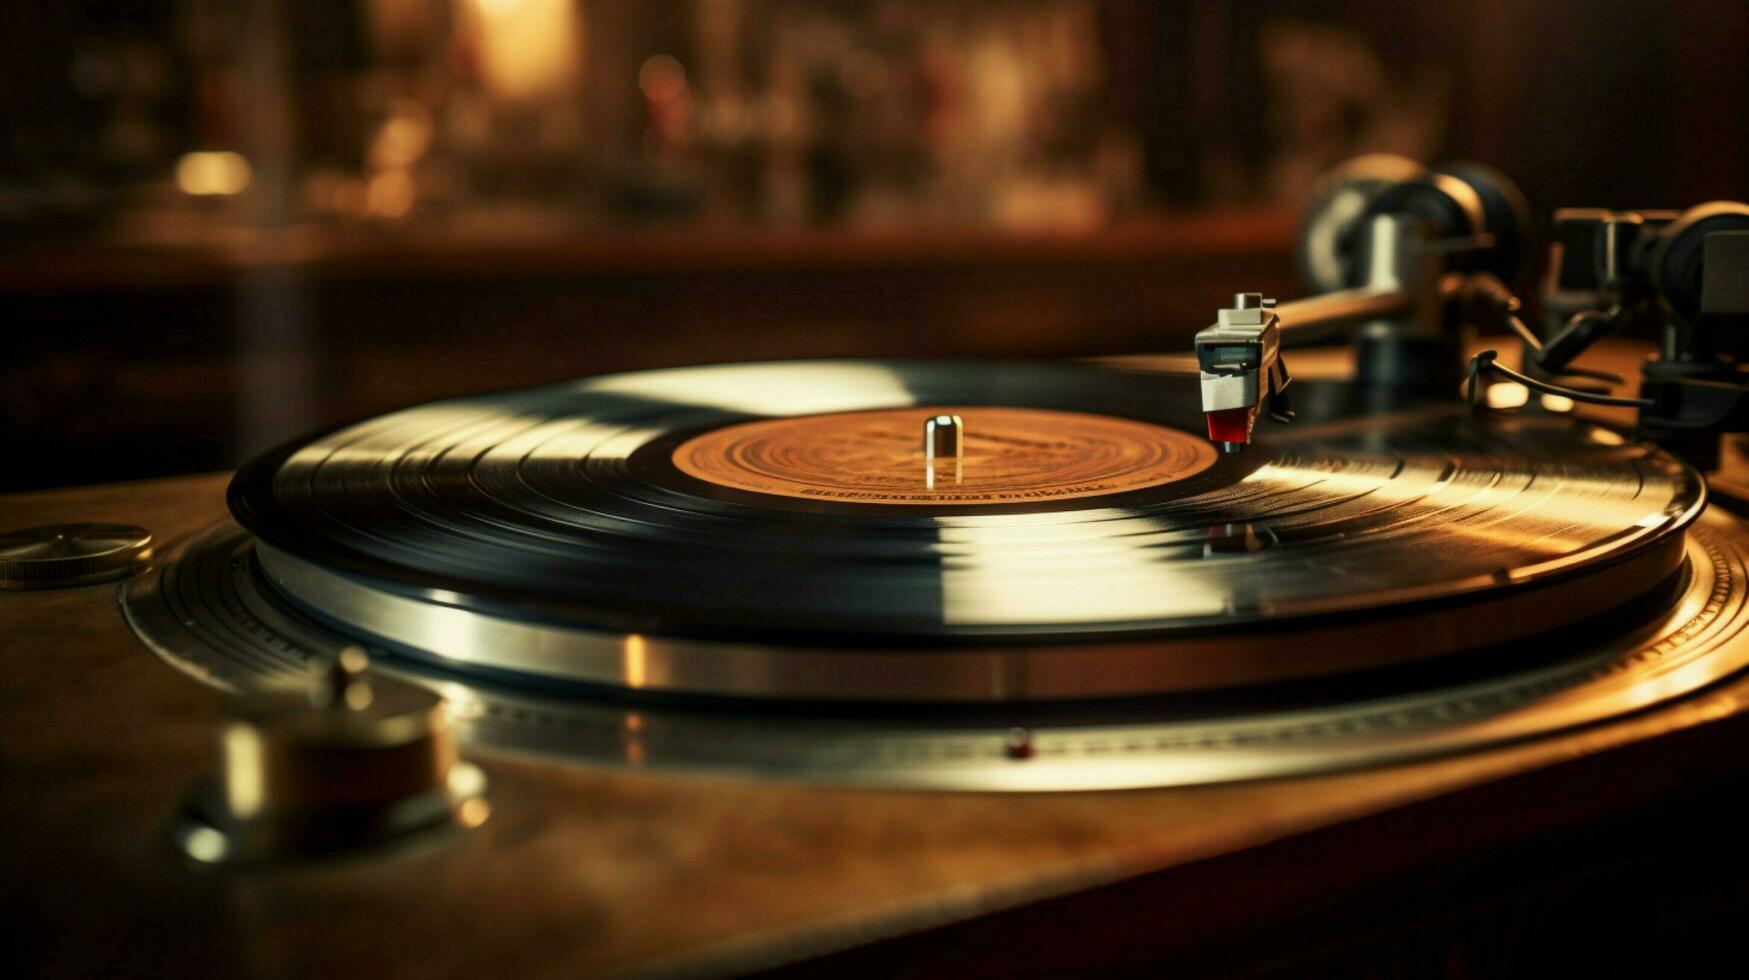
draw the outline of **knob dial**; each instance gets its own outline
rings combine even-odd
[[[142,570],[152,556],[152,535],[146,529],[132,525],[101,523],[70,523],[29,527],[0,533],[0,589],[45,589],[87,585],[126,578]]]
[[[220,765],[216,777],[195,789],[176,831],[185,853],[203,863],[257,863],[303,858],[381,845],[423,831],[477,826],[489,811],[483,799],[484,777],[477,768],[459,760],[440,697],[425,688],[392,678],[367,674],[368,660],[362,649],[348,647],[308,690],[288,689],[252,692],[234,701],[219,733]]]

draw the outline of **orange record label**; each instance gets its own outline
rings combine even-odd
[[[1092,414],[1026,408],[940,406],[827,414],[762,420],[713,430],[683,443],[673,454],[674,465],[693,478],[740,490],[797,498],[883,504],[993,504],[1075,499],[1151,487],[1184,479],[1208,469],[1218,457],[1213,447],[1200,437],[1149,423]],[[930,467],[925,452],[925,424],[936,416],[958,416],[961,435],[958,459],[944,450]]]

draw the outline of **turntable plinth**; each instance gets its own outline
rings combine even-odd
[[[1681,702],[1551,738],[1407,765],[1328,775],[1184,789],[1030,795],[881,791],[571,765],[472,751],[493,785],[494,819],[447,845],[332,864],[237,874],[201,872],[180,862],[161,830],[182,790],[210,761],[216,696],[144,651],[122,621],[114,584],[0,595],[0,751],[5,777],[0,780],[0,864],[31,887],[6,890],[7,956],[33,974],[80,975],[115,969],[195,975],[576,975],[612,970],[628,975],[755,970],[852,949],[862,959],[832,964],[887,973],[926,948],[929,972],[950,976],[1013,968],[1090,971],[1174,960],[1179,975],[1229,975],[1259,965],[1257,936],[1316,929],[1332,956],[1399,917],[1439,913],[1388,900],[1403,874],[1431,875],[1463,897],[1478,869],[1513,863],[1555,831],[1612,825],[1655,806],[1668,836],[1650,843],[1633,832],[1579,835],[1596,867],[1619,868],[1649,848],[1712,847],[1727,839],[1711,806],[1676,806],[1745,775],[1748,683],[1732,680]],[[223,510],[223,476],[0,498],[8,526],[84,521],[139,524],[165,543],[208,526]],[[1632,911],[1640,940],[1674,927],[1640,896]],[[1604,929],[1566,953],[1581,965],[1629,933]],[[1349,916],[1358,907],[1382,916],[1357,933]],[[1731,517],[1706,515],[1722,532],[1743,533]]]

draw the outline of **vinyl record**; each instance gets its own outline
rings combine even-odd
[[[638,373],[407,409],[302,443],[246,466],[232,486],[232,511],[259,538],[262,569],[281,592],[321,618],[377,643],[451,664],[638,689],[748,696],[923,699],[1100,697],[1277,679],[1446,654],[1591,616],[1659,583],[1678,566],[1682,531],[1702,506],[1700,481],[1672,458],[1606,430],[1557,418],[1475,416],[1463,406],[1435,405],[1359,419],[1315,408],[1238,456],[1218,456],[1200,436],[1195,378],[1068,364],[935,364],[823,362],[739,365]],[[929,465],[923,426],[932,418],[957,418],[964,448]]]

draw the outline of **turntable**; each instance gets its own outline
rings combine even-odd
[[[7,861],[32,892],[8,910],[36,971],[621,973],[1111,971],[1170,962],[1187,974],[1294,970],[1312,933],[1342,962],[1386,962],[1344,918],[1350,897],[1392,868],[1434,869],[1446,847],[1490,855],[1734,779],[1749,645],[1749,527],[1707,495],[1719,434],[1740,430],[1724,328],[1741,319],[1746,208],[1663,216],[1563,213],[1571,262],[1544,299],[1567,318],[1539,334],[1518,320],[1526,217],[1509,182],[1478,167],[1398,178],[1348,172],[1313,208],[1304,240],[1314,298],[1284,304],[1242,292],[1198,338],[1196,356],[1067,363],[792,362],[657,370],[410,408],[286,445],[234,475],[10,498],[3,540]],[[1615,328],[1655,315],[1669,332],[1636,397],[1608,393],[1573,362]],[[1500,412],[1458,398],[1472,326],[1516,329],[1525,340],[1520,371],[1483,352],[1467,362],[1472,402],[1500,379],[1567,404]],[[1356,338],[1343,378],[1289,370],[1294,344],[1347,330]],[[1567,411],[1574,401],[1639,412],[1631,427]]]

